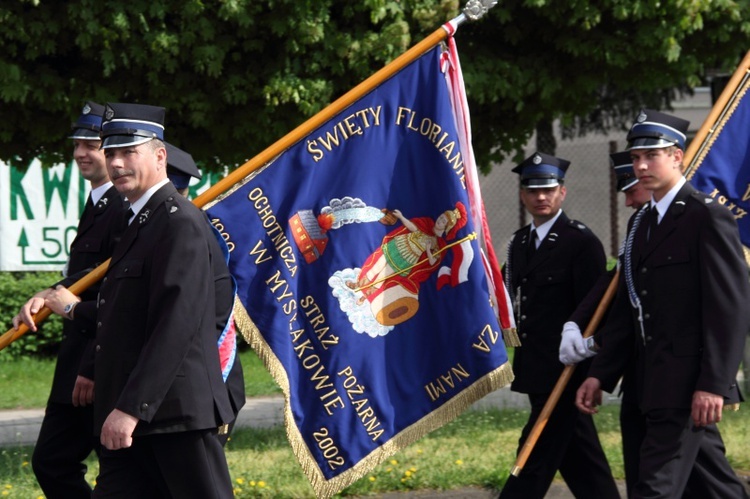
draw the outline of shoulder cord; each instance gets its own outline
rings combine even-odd
[[[511,258],[512,248],[513,242],[515,238],[515,234],[513,234],[507,246],[507,250],[505,270],[505,286],[507,291],[509,295],[509,300],[512,305],[515,299],[514,291],[511,285],[512,275]]]
[[[632,248],[635,234],[645,213],[649,211],[648,205],[638,211],[634,220],[632,226],[624,243],[624,259],[625,279],[630,300],[632,307],[638,310],[638,320],[642,339],[645,345],[645,334],[643,322],[643,312],[641,302],[636,293],[632,269]]]

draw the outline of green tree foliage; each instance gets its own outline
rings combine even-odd
[[[468,26],[458,39],[473,121],[475,146],[486,167],[488,158],[499,159],[506,152],[518,149],[528,140],[537,123],[561,119],[565,136],[618,129],[626,131],[640,107],[667,109],[676,93],[686,92],[703,83],[707,74],[715,70],[732,72],[750,46],[747,2],[700,0],[689,1],[631,0],[507,0],[498,3],[485,21]]]
[[[23,167],[34,156],[53,163],[70,151],[62,129],[75,118],[84,100],[141,102],[167,107],[167,139],[188,150],[207,168],[240,165],[457,14],[463,5],[457,0],[133,0],[10,0],[0,6],[0,158]],[[502,0],[482,22],[461,27],[457,37],[471,106],[476,151],[482,166],[524,144],[538,122],[561,118],[569,134],[601,130],[632,120],[635,108],[643,104],[658,107],[668,105],[674,90],[685,90],[698,83],[709,68],[733,68],[748,47],[747,2],[724,0]]]
[[[37,292],[49,286],[60,279],[60,274],[52,272],[40,272],[20,273],[0,272],[0,323],[1,327],[12,328],[12,319],[27,300]],[[0,362],[4,359],[27,357],[51,357],[56,354],[62,335],[62,318],[53,314],[39,325],[37,332],[28,332],[12,343],[0,352]],[[4,334],[7,330],[3,328],[0,334]]]

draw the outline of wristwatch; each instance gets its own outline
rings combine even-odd
[[[64,307],[63,311],[66,317],[70,320],[72,320],[71,316],[74,309],[77,305],[80,302],[76,301],[75,301],[68,304]]]

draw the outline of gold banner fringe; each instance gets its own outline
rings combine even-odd
[[[502,330],[504,340],[506,347],[521,347],[521,342],[517,332],[517,328],[507,328]]]
[[[284,408],[284,420],[286,433],[293,451],[318,498],[327,499],[363,477],[376,466],[400,450],[405,448],[428,433],[441,427],[456,418],[474,403],[488,394],[511,383],[514,378],[511,365],[507,362],[470,385],[440,407],[398,434],[364,458],[352,468],[329,480],[325,478],[305,443],[294,421],[291,411],[289,382],[283,367],[240,302],[236,300],[234,309],[237,326],[243,337],[257,353],[267,369],[283,391],[285,401]]]

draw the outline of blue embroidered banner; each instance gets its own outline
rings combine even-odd
[[[482,396],[510,382],[512,376],[481,253],[470,211],[472,204],[467,193],[464,162],[445,75],[441,72],[441,47],[425,54],[288,150],[263,169],[243,180],[206,208],[213,224],[221,231],[230,249],[230,269],[238,284],[238,297],[244,309],[237,314],[237,324],[284,390],[287,432],[295,453],[319,497],[328,497],[357,479],[388,456],[450,420]]]
[[[692,168],[687,178],[695,188],[709,195],[730,209],[738,223],[741,240],[744,246],[750,247],[750,172],[750,99],[747,95],[750,80],[746,78],[735,91],[734,99],[730,101],[723,117],[713,128],[713,132],[705,141],[692,163]]]

